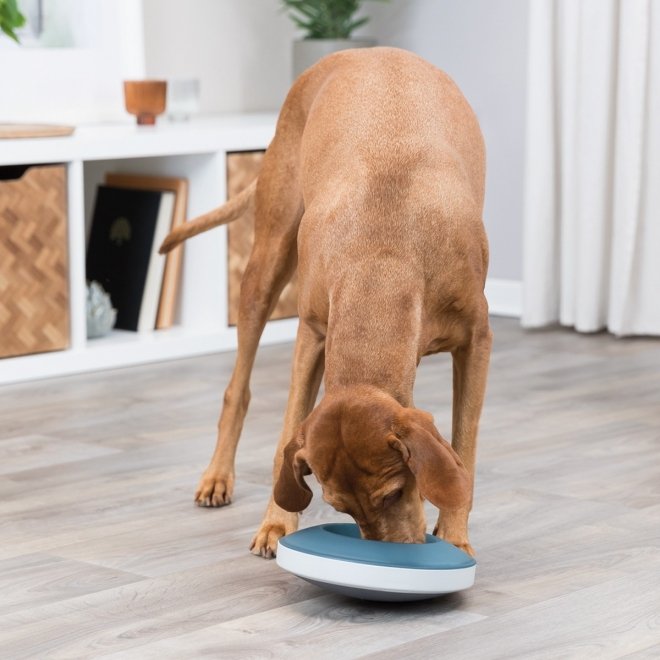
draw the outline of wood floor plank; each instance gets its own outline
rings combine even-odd
[[[455,628],[482,620],[482,616],[464,612],[455,608],[453,600],[436,599],[431,603],[419,603],[404,605],[362,603],[336,596],[322,596],[317,598],[251,615],[151,644],[121,655],[128,658],[180,658],[187,655],[199,657],[246,658],[262,657],[283,658],[308,658],[312,656],[320,659],[355,658],[367,651],[380,651],[400,642]]]
[[[585,523],[605,520],[615,515],[627,513],[629,509],[622,504],[614,505],[602,502],[572,497],[558,496],[548,498],[547,493],[527,488],[520,487],[516,489],[501,490],[490,493],[477,492],[476,501],[484,507],[474,512],[475,543],[479,543],[479,547],[490,548],[502,545],[510,546],[531,539],[535,539],[578,526]],[[524,521],[525,525],[518,525],[515,529],[503,530],[511,520]]]
[[[265,561],[245,553],[240,559],[220,561],[212,566],[179,571],[169,576],[145,579],[141,581],[0,617],[0,642],[10,658],[89,658],[113,652],[119,652],[214,625],[220,622],[280,607],[285,603],[294,603],[318,595],[319,590],[300,580],[289,579],[278,571],[274,563]]]
[[[74,441],[60,439],[45,435],[27,435],[19,437],[4,437],[0,439],[0,475],[10,475],[25,471],[43,467],[53,468],[62,464],[90,458],[96,459],[116,452],[112,449]]]
[[[193,506],[178,507],[172,511],[158,511],[157,516],[158,524],[150,525],[148,534],[136,534],[134,529],[124,532],[116,531],[112,536],[81,541],[67,545],[53,547],[48,551],[58,556],[152,577],[166,575],[198,566],[212,565],[230,558],[244,556],[254,530],[254,522],[263,512],[263,503],[269,496],[266,486],[253,491],[242,498],[241,507],[229,507],[220,512]]]
[[[642,650],[631,653],[620,657],[626,660],[657,660],[660,656],[660,644],[654,645]]]
[[[110,569],[39,553],[0,561],[0,615],[17,612],[49,603],[53,603],[86,594],[96,592],[142,580],[144,576]]]
[[[645,650],[660,638],[660,563],[646,575],[623,577],[493,617],[446,632],[438,633],[365,656],[376,659],[437,657],[440,648],[444,657],[452,657],[458,660],[475,658],[475,648],[491,660],[508,660],[515,657],[533,660],[554,660],[558,658],[595,658],[613,660],[635,651]],[[631,593],[635,594],[635,602],[628,602],[625,608],[621,606]]]

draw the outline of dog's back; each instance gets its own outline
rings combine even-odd
[[[328,183],[342,184],[349,174],[351,186],[361,186],[363,195],[381,194],[390,182],[400,186],[410,184],[410,177],[426,174],[429,192],[443,190],[453,195],[465,194],[480,214],[484,191],[484,147],[477,121],[469,105],[453,81],[443,72],[412,53],[394,48],[373,48],[342,51],[325,58],[303,76],[293,88],[286,103],[299,103],[306,116],[301,142],[303,178],[301,182],[305,198],[312,198],[319,191],[327,193]]]
[[[400,271],[400,276],[426,281],[424,308],[435,315],[429,308],[481,296],[487,265],[487,244],[481,221],[484,191],[484,146],[474,113],[452,80],[444,73],[410,52],[389,48],[347,50],[329,56],[307,72],[293,88],[286,102],[306,114],[301,137],[301,185],[305,210],[298,237],[301,280],[301,313],[327,319],[326,310],[319,308],[323,290],[329,292],[348,272],[353,280],[364,266],[368,275],[375,267]],[[312,310],[305,310],[306,301],[314,301]]]

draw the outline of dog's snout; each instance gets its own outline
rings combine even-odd
[[[422,541],[418,538],[411,535],[406,536],[391,542],[393,542],[410,544],[417,543],[421,543]]]
[[[421,544],[425,543],[425,532],[418,533],[412,532],[396,533],[398,532],[379,532],[359,526],[362,538],[366,540],[372,540],[395,543]]]
[[[414,535],[408,535],[400,541],[398,542],[405,543],[412,543],[421,544],[425,542],[425,536],[423,535],[419,536],[419,535],[412,536]]]

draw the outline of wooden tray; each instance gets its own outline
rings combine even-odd
[[[71,135],[75,131],[75,126],[61,125],[37,124],[16,124],[0,123],[0,139],[30,138],[39,137],[54,137]]]

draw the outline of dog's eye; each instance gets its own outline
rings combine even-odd
[[[392,492],[385,496],[382,501],[383,508],[387,508],[396,502],[401,498],[402,494],[402,489],[397,490]]]

